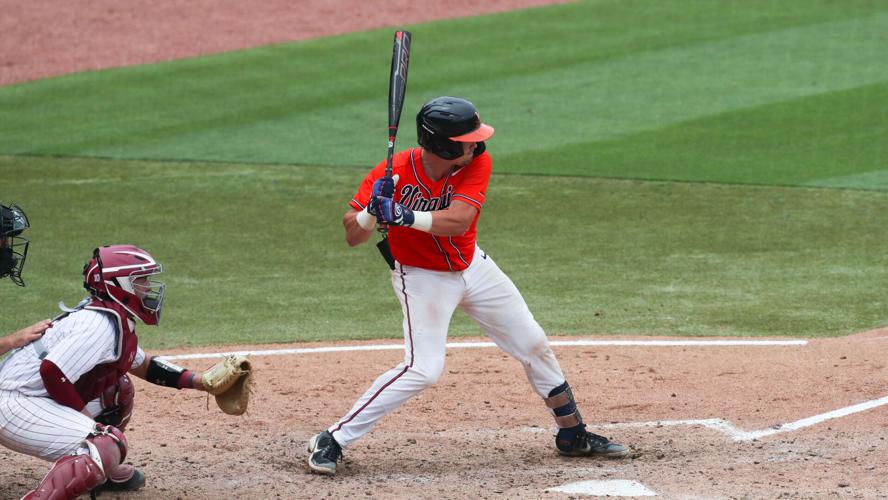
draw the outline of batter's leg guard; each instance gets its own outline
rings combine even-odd
[[[133,410],[135,393],[134,386],[128,375],[125,374],[119,379],[117,384],[106,389],[100,398],[103,411],[95,418],[96,422],[106,425],[113,426],[123,432],[130,419]]]
[[[606,438],[587,431],[568,383],[564,382],[563,384],[553,389],[544,400],[554,417],[559,430],[556,436],[556,447],[562,455],[571,456],[593,456],[614,457],[627,456],[631,451],[624,446],[611,442]]]
[[[550,392],[548,397],[544,399],[548,408],[553,415],[556,423],[559,429],[567,429],[574,428],[582,424],[582,418],[577,406],[569,384],[566,382],[553,389]]]

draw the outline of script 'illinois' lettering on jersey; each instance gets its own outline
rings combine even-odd
[[[438,236],[405,227],[390,227],[388,235],[392,255],[401,264],[438,271],[461,271],[467,268],[475,255],[476,224],[484,203],[492,165],[490,155],[485,152],[477,156],[467,165],[455,170],[441,179],[433,180],[426,175],[422,164],[421,147],[397,153],[392,160],[392,174],[398,176],[398,183],[393,197],[395,201],[415,211],[427,211],[432,212],[445,209],[455,202],[466,203],[476,208],[477,212],[469,228],[464,234],[456,236]],[[356,210],[363,210],[369,201],[373,183],[385,174],[386,161],[381,161],[365,178],[349,205]]]
[[[400,203],[415,211],[428,211],[443,210],[450,206],[454,191],[454,185],[446,185],[444,193],[440,196],[433,197],[430,199],[425,196],[420,186],[411,184],[407,184],[399,189]]]

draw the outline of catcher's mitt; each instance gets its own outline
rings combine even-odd
[[[252,370],[250,361],[243,355],[229,355],[202,374],[202,384],[208,393],[214,395],[218,405],[226,414],[235,415],[242,415],[246,410],[248,405],[252,378]]]

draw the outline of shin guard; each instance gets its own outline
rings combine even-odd
[[[69,500],[86,493],[105,482],[109,477],[116,477],[120,474],[117,470],[126,456],[128,445],[125,437],[122,432],[114,427],[96,423],[95,429],[84,442],[89,454],[81,455],[67,455],[55,462],[50,470],[35,490],[33,490],[24,496],[22,500]]]
[[[31,491],[22,498],[22,500],[66,500],[73,499],[88,492],[105,481],[106,477],[101,467],[88,455],[67,455],[55,462],[50,470],[36,489]]]
[[[578,409],[570,387],[566,381],[563,384],[553,389],[550,393],[548,397],[544,398],[547,406],[552,414],[559,429],[572,428],[582,424],[582,418]]]

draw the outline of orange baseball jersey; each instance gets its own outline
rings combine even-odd
[[[449,237],[432,235],[426,232],[404,227],[390,227],[388,235],[391,251],[395,259],[401,264],[439,271],[463,271],[471,263],[475,249],[477,221],[484,203],[492,166],[490,155],[486,152],[476,156],[470,164],[452,171],[449,175],[435,182],[427,177],[422,167],[421,148],[415,148],[395,154],[392,163],[392,175],[399,176],[393,200],[415,211],[432,211],[446,209],[454,199],[474,205],[478,211],[468,230],[462,235]],[[350,202],[350,206],[358,210],[363,210],[369,201],[374,181],[384,176],[386,161],[382,160],[365,178],[358,191]]]

